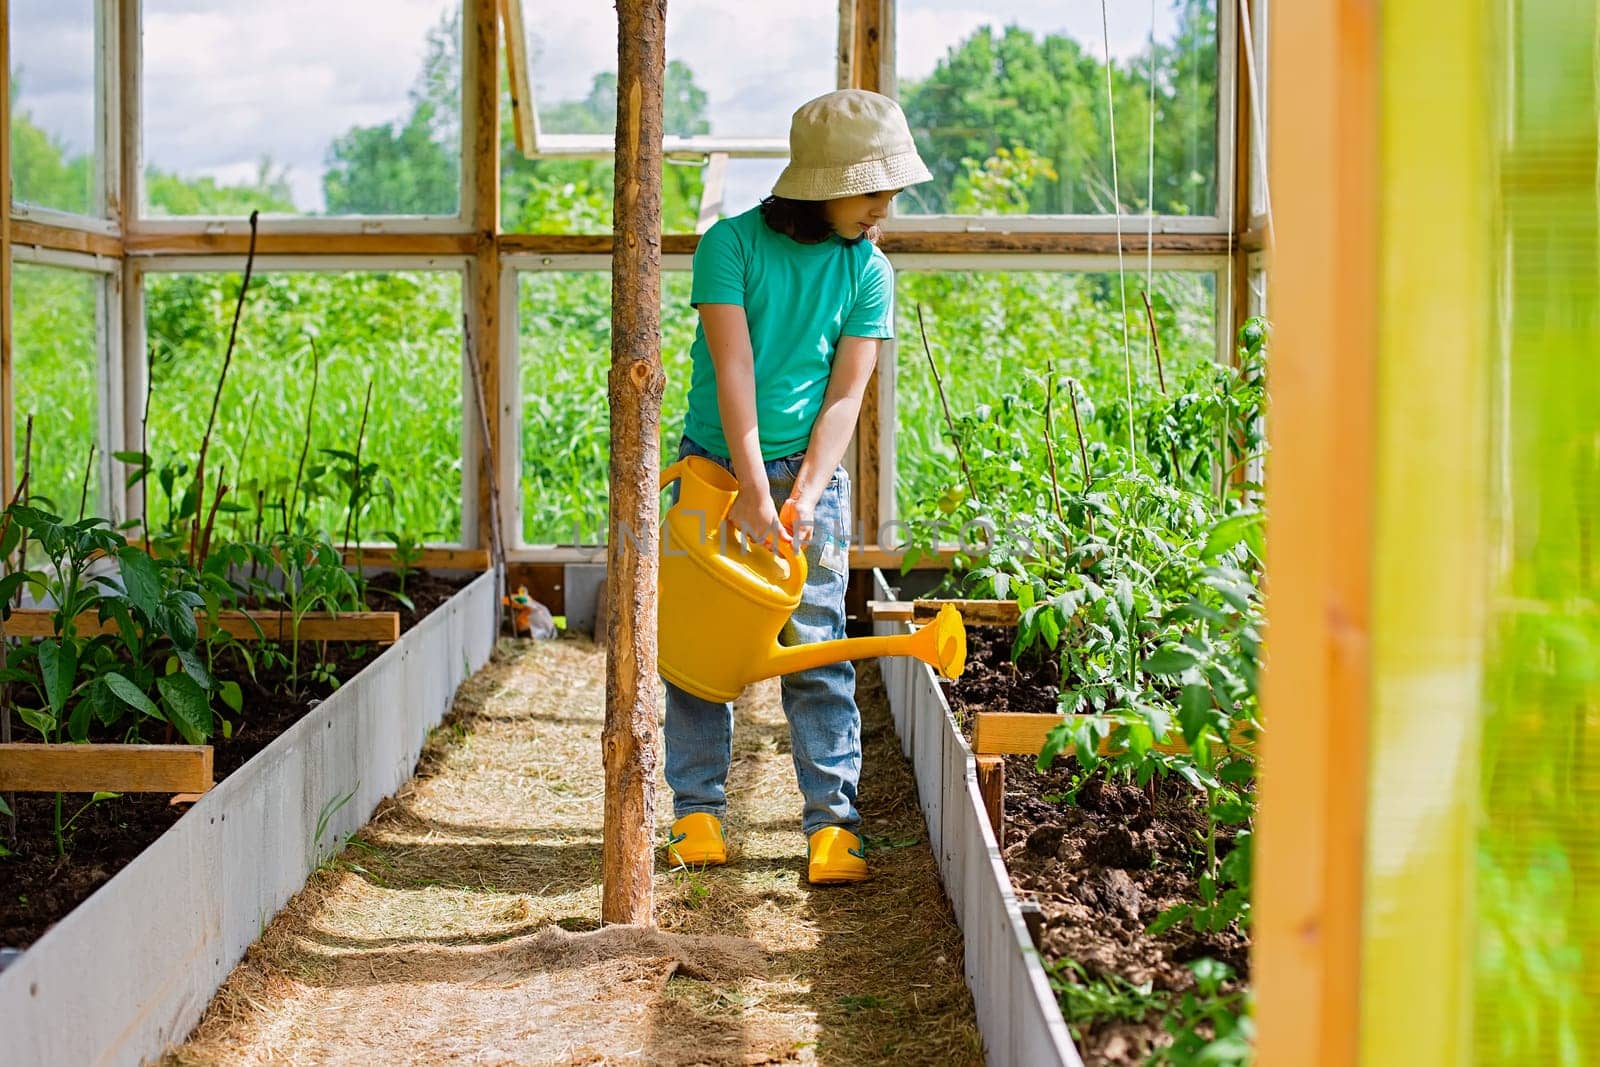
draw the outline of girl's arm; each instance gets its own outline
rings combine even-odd
[[[813,426],[808,448],[791,497],[797,512],[795,528],[808,527],[815,507],[845,452],[857,421],[863,396],[876,362],[882,342],[876,338],[842,336],[838,343],[822,408]]]
[[[728,516],[735,526],[765,541],[774,532],[788,541],[772,502],[760,445],[756,412],[752,346],[744,307],[734,304],[703,303],[697,306],[715,371],[719,414],[740,491]]]

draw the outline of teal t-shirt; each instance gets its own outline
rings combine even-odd
[[[768,227],[757,208],[715,223],[701,239],[694,254],[691,303],[735,304],[745,308],[752,348],[757,420],[763,459],[770,461],[806,449],[826,392],[839,337],[891,338],[893,334],[893,271],[885,255],[867,240],[848,244],[835,235],[816,245],[802,244]],[[684,433],[707,450],[725,457],[730,454],[720,421],[714,364],[700,325],[691,348],[692,368]]]

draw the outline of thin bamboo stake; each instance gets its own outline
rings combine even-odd
[[[312,438],[316,397],[319,382],[320,364],[319,353],[314,338],[308,338],[312,357],[312,369],[311,390],[307,405],[305,432],[294,483],[284,512],[284,533],[289,534],[291,527],[291,516],[296,510],[304,469]]]
[[[959,434],[957,433],[939,372],[931,352],[926,332],[921,303],[916,307],[919,330],[926,357],[929,363],[943,410],[968,488],[971,498],[976,506],[978,501],[978,497]]]
[[[213,398],[206,430],[203,436],[196,464],[195,498],[196,508],[191,539],[191,551],[197,550],[200,542],[201,514],[204,507],[205,489],[205,462],[215,424],[221,397],[235,346],[240,318],[253,271],[259,212],[253,210],[249,217],[250,237],[243,280],[234,311],[228,342]],[[191,563],[199,562],[191,554]],[[145,414],[148,417],[148,405]]]
[[[1044,410],[1045,440],[1053,504],[1059,521],[1066,525],[1061,503],[1053,437],[1052,402],[1055,389],[1055,375],[1053,360],[1047,359],[1047,387]]]
[[[82,521],[85,517],[86,511],[88,486],[92,476],[96,451],[96,444],[91,442],[81,484],[80,497],[80,505],[78,511],[78,521]]]
[[[1148,290],[1141,292],[1149,327],[1153,354],[1158,376],[1158,385],[1163,398],[1168,397],[1168,392],[1165,382],[1159,335]],[[1169,442],[1173,474],[1175,478],[1180,476],[1179,454],[1175,443]]]

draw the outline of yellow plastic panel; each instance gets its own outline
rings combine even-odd
[[[1600,15],[1593,0],[1498,0],[1496,13],[1497,83],[1507,88],[1498,126],[1503,269],[1496,373],[1497,451],[1492,478],[1500,503],[1495,542],[1496,573],[1486,673],[1472,1006],[1473,1063],[1555,1066],[1600,1063],[1600,216],[1597,156],[1600,72]]]
[[[1471,882],[1483,649],[1488,594],[1489,396],[1493,284],[1492,82],[1485,49],[1487,5],[1479,0],[1404,0],[1381,6],[1379,37],[1379,269],[1371,703],[1367,848],[1362,977],[1362,1063],[1449,1067],[1463,1062],[1470,970]]]

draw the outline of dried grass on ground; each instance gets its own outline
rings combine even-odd
[[[658,931],[598,927],[602,779],[597,744],[604,703],[603,654],[586,640],[512,646],[463,688],[449,720],[430,739],[417,774],[273,922],[214,1000],[195,1034],[166,1058],[171,1065],[439,1063],[545,1064],[980,1063],[971,1003],[962,981],[960,937],[939,887],[908,768],[898,752],[875,667],[864,666],[859,686],[867,757],[861,799],[875,878],[864,886],[813,888],[806,884],[797,795],[776,682],[753,687],[740,702],[730,794],[731,865],[706,871],[658,869]],[[660,785],[661,820],[669,818],[669,793]]]

